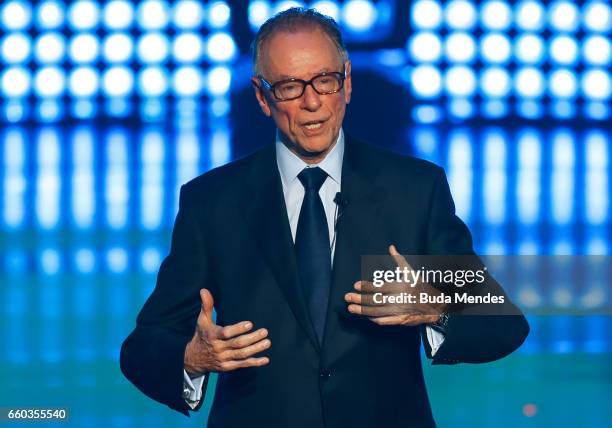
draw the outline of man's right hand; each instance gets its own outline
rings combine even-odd
[[[200,295],[202,304],[194,336],[187,345],[184,356],[184,366],[186,371],[192,378],[210,372],[223,372],[230,371],[240,368],[262,366],[269,363],[269,357],[254,357],[254,355],[270,347],[271,343],[267,337],[269,332],[264,328],[248,333],[253,327],[253,323],[249,321],[244,321],[224,327],[216,325],[212,319],[212,314],[214,301],[210,292],[206,289],[200,289]]]

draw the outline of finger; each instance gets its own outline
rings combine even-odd
[[[345,296],[345,301],[349,303],[363,304],[362,303],[362,295],[358,293],[346,293]]]
[[[243,348],[224,351],[220,356],[221,359],[226,361],[231,360],[243,360],[253,356],[254,355],[267,349],[271,346],[271,341],[268,339],[264,339],[256,343]]]
[[[253,323],[250,321],[241,321],[241,322],[223,327],[218,330],[217,334],[217,338],[223,340],[228,340],[248,332],[253,328]]]
[[[385,285],[378,287],[374,286],[372,282],[368,281],[358,281],[354,283],[354,289],[358,291],[363,294],[364,293],[372,293],[379,292],[384,286]]]
[[[379,325],[397,325],[414,326],[426,323],[428,319],[421,315],[393,315],[395,316],[374,317],[370,318],[371,321]]]
[[[201,309],[198,318],[198,325],[203,328],[214,324],[212,317],[213,308],[214,304],[214,300],[211,293],[206,289],[204,288],[200,290],[201,305]]]
[[[371,317],[377,317],[386,316],[397,315],[398,308],[388,305],[367,306],[365,305],[350,304],[348,307],[348,311],[354,314],[359,315],[363,315]]]
[[[233,360],[221,363],[221,371],[229,371],[234,370],[240,368],[253,367],[257,367],[267,365],[270,361],[268,357],[262,357],[258,358],[250,358],[242,360]]]
[[[405,292],[409,292],[411,289],[410,284],[404,283],[386,283],[379,287],[375,287],[372,282],[366,281],[359,281],[354,284],[354,288],[361,294],[371,294],[378,293],[389,294]]]
[[[265,328],[261,328],[254,332],[237,336],[229,340],[228,343],[229,346],[234,349],[239,349],[253,344],[267,337],[268,336],[268,332]]]
[[[401,293],[405,291],[395,292],[391,292],[391,291],[387,293],[379,292],[379,294],[371,294],[349,293],[345,294],[345,301],[348,303],[352,303],[364,306],[398,305],[404,305],[402,306],[410,305],[407,303],[396,303],[400,297],[404,298]],[[394,298],[391,302],[389,300],[390,296]]]
[[[372,317],[369,319],[373,322],[379,325],[397,325],[401,323],[403,323],[401,322],[407,318],[405,316],[401,317],[397,315],[391,315],[393,316]]]
[[[398,266],[403,269],[406,268],[409,270],[412,270],[412,268],[405,258],[397,251],[396,247],[393,244],[389,246],[389,253],[392,257]]]

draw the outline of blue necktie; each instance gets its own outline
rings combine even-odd
[[[318,167],[313,168],[306,168],[299,173],[298,178],[304,187],[305,193],[299,216],[295,241],[295,251],[300,282],[317,336],[320,343],[322,341],[329,296],[331,280],[331,254],[328,225],[322,201],[318,193],[328,174]]]

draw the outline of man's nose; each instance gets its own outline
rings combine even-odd
[[[311,85],[306,85],[303,95],[301,99],[302,100],[301,107],[310,111],[315,111],[319,109],[321,105],[321,101],[320,96],[314,89]]]

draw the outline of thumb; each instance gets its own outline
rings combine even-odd
[[[198,323],[201,326],[206,326],[214,324],[212,319],[212,315],[214,303],[213,295],[206,289],[204,288],[200,290],[201,305],[201,309],[200,314],[198,318]]]

